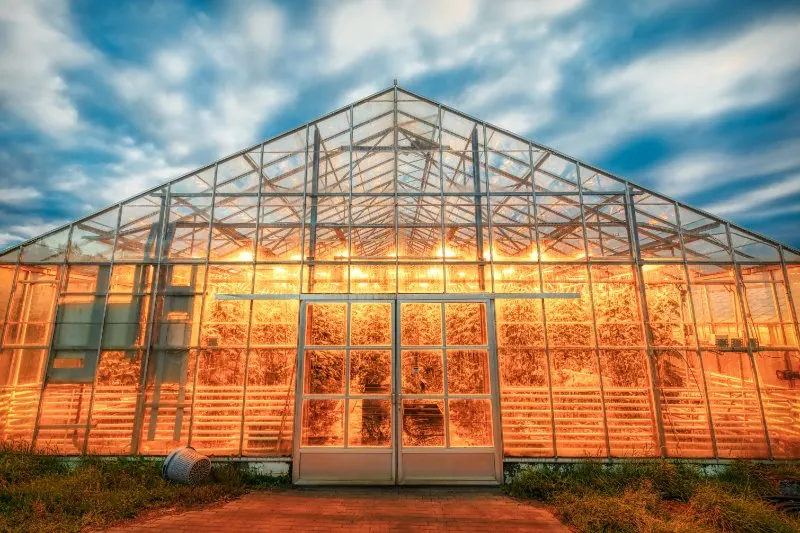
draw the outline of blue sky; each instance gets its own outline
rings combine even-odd
[[[771,1],[639,0],[634,2],[574,0],[395,0],[182,2],[167,0],[114,1],[0,0],[0,244],[3,248],[94,211],[390,85],[395,77],[400,85],[789,244],[800,246],[800,3]]]

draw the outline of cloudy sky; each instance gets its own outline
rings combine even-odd
[[[390,86],[394,77],[404,87],[795,246],[800,246],[800,3],[795,1],[675,0],[600,1],[580,0],[511,0],[199,1],[0,0],[0,248],[19,242],[302,123],[353,100]]]

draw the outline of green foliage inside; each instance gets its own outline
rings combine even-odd
[[[629,462],[612,465],[590,462],[560,465],[556,467],[544,465],[521,469],[506,489],[509,494],[543,501],[554,506],[560,519],[582,532],[678,532],[682,531],[759,532],[800,532],[800,519],[779,512],[761,497],[778,494],[777,479],[784,477],[800,478],[800,463],[770,465],[747,462],[736,462],[711,474],[703,472],[698,466],[686,463],[662,461],[658,462]]]
[[[210,481],[202,485],[190,487],[176,484],[161,478],[162,461],[138,458],[116,459],[85,458],[74,462],[67,462],[60,458],[41,454],[16,446],[0,446],[0,531],[80,531],[87,528],[102,528],[121,520],[130,519],[145,511],[163,508],[187,508],[238,496],[254,488],[262,489],[289,481],[284,478],[257,475],[234,464],[217,464],[213,467]]]

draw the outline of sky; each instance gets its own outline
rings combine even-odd
[[[247,1],[212,2],[165,0],[0,0],[0,248],[5,248],[93,212],[390,86],[393,79],[408,89],[790,245],[800,247],[800,2],[713,0],[413,0]]]

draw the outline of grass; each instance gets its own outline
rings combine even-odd
[[[55,457],[17,446],[0,445],[0,531],[20,531],[63,532],[102,528],[123,520],[133,518],[145,511],[167,508],[189,508],[236,497],[252,489],[261,489],[288,482],[284,477],[260,476],[231,463],[213,464],[209,482],[196,486],[183,486],[164,480],[161,476],[162,461],[140,458],[125,458],[113,459],[85,458],[69,463]]]
[[[661,461],[657,462],[626,462],[611,466],[593,462],[560,465],[553,467],[544,465],[521,469],[506,489],[511,495],[541,500],[553,506],[560,520],[582,532],[625,533],[632,532],[687,532],[691,531],[728,532],[800,532],[800,518],[783,514],[761,499],[776,494],[777,486],[774,480],[779,477],[800,477],[800,463],[769,465],[741,461],[736,462],[714,474],[705,475],[698,466],[677,462]]]

